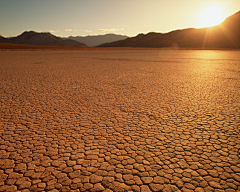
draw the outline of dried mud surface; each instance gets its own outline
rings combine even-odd
[[[0,51],[0,87],[1,108],[0,119],[0,191],[103,191],[107,192],[136,191],[146,192],[151,191],[181,191],[192,192],[211,191],[218,192],[225,191],[229,192],[240,191],[240,101],[240,51],[211,51],[183,50],[179,51],[163,50],[86,50],[82,51]]]

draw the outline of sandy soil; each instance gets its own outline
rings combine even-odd
[[[183,50],[179,51],[163,50],[82,50],[77,51],[0,51],[1,98],[0,121],[0,191],[149,191],[240,191],[240,131],[240,56],[239,51],[197,51]]]

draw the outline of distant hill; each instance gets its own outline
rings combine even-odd
[[[0,35],[0,42],[3,43],[11,43],[11,41],[9,39],[5,38],[4,37]]]
[[[175,48],[179,47],[192,48],[240,48],[240,11],[227,18],[224,22],[219,25],[212,27],[198,29],[192,28],[184,29],[180,30],[172,31],[168,33],[156,33],[152,32],[147,34],[140,34],[134,37],[123,40],[117,41],[111,43],[107,43],[99,45],[99,47],[171,47]]]
[[[72,37],[74,36],[69,36],[68,39],[71,39],[76,41],[81,42],[87,45],[88,46],[97,46],[104,43],[109,43],[114,41],[123,40],[129,37],[127,36],[112,34],[107,34],[105,35],[88,36],[82,37],[84,36],[78,36]]]
[[[20,35],[16,37],[13,37],[9,39],[5,38],[1,36],[0,38],[0,42],[3,43],[25,44],[30,45],[38,45],[57,46],[75,46],[80,47],[87,46],[83,43],[82,43],[69,39],[65,39],[67,40],[55,36],[50,33],[40,33],[32,31],[25,31]]]

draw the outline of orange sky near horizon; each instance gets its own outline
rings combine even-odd
[[[225,18],[230,16],[240,10],[240,0],[168,0],[120,0],[73,0],[69,1],[65,0],[53,0],[49,1],[45,0],[40,1],[24,0],[8,0],[10,1],[0,0],[0,27],[0,35],[6,37],[18,35],[24,31],[32,30],[38,32],[50,32],[55,35],[63,37],[74,36],[101,35],[111,33],[120,34],[130,36],[135,36],[140,33],[156,32],[165,33],[174,30],[188,28],[201,28],[216,25],[222,22]]]

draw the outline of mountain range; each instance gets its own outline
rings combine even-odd
[[[68,46],[83,47],[87,46],[83,43],[82,43],[69,39],[63,39],[59,37],[55,36],[50,33],[40,33],[32,31],[25,31],[20,35],[16,37],[13,37],[9,39],[2,36],[0,36],[0,42],[3,43],[23,44],[32,45],[39,45],[58,46]]]
[[[83,37],[84,36],[69,36],[68,39],[70,39],[86,44],[88,46],[97,46],[104,43],[108,43],[120,40],[123,40],[129,37],[127,36],[120,35],[114,34],[106,34],[104,35],[87,36]]]
[[[169,47],[176,48],[180,47],[187,48],[240,48],[240,11],[227,18],[224,22],[219,25],[213,27],[203,28],[198,29],[192,28],[184,29],[180,30],[172,31],[168,33],[156,33],[152,32],[147,34],[140,34],[134,37],[128,38],[124,40],[116,41],[111,43],[107,43],[99,45],[99,47]]]
[[[181,48],[240,48],[240,11],[225,19],[226,20],[219,25],[211,27],[197,29],[193,28],[190,28],[172,31],[167,33],[161,33],[151,32],[147,34],[140,34],[134,37],[129,37],[120,35],[110,34],[95,36],[88,36],[84,37],[78,36],[75,37],[71,36],[67,38],[61,38],[45,32],[40,33],[32,31],[24,31],[21,35],[14,37],[9,38],[5,38],[0,35],[0,43],[23,44],[32,45],[63,46],[84,47],[88,46],[109,47],[155,47],[159,48],[166,47],[170,47],[176,49],[180,47]]]
[[[101,35],[91,36],[81,37],[83,36],[75,36],[77,37],[70,36],[67,38],[62,38],[55,36],[50,33],[43,33],[45,32],[40,33],[33,31],[26,31],[21,34],[21,35],[14,37],[8,38],[4,38],[4,37],[0,35],[0,43],[5,43],[22,44],[33,45],[37,45],[66,46],[75,46],[79,47],[86,46],[91,46],[91,47],[99,45],[105,43],[121,40],[128,38],[128,36],[127,36],[112,34]]]

